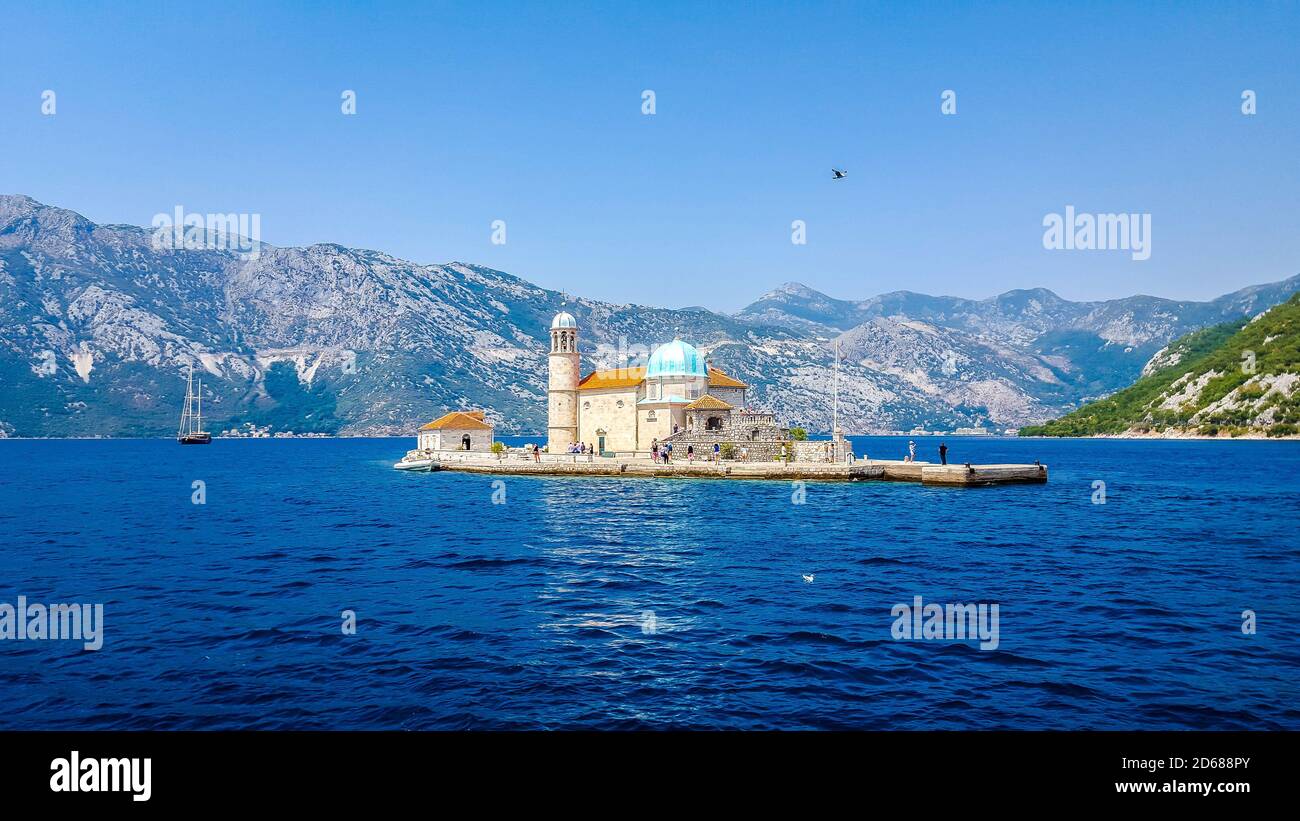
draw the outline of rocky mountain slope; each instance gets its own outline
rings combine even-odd
[[[1118,386],[1113,363],[1134,359],[1133,376],[1154,351],[1191,326],[1247,313],[1300,288],[1300,278],[1204,303],[1176,303],[1143,297],[1079,307],[1043,292],[1015,292],[984,302],[899,293],[844,305],[809,290],[781,289],[735,317],[694,308],[676,310],[604,303],[547,290],[508,274],[470,264],[421,265],[376,252],[325,244],[302,248],[263,247],[256,260],[221,251],[155,249],[148,229],[94,224],[79,215],[20,196],[0,196],[0,436],[160,436],[174,431],[190,363],[205,382],[205,414],[214,429],[251,423],[285,432],[402,433],[450,408],[485,407],[503,433],[544,431],[547,330],[552,314],[565,309],[579,318],[585,368],[638,362],[655,346],[679,336],[698,345],[714,364],[753,384],[752,401],[814,431],[828,428],[835,338],[842,344],[841,420],[849,432],[983,424],[1009,427],[1047,419]]]
[[[1300,293],[1248,321],[1239,320],[1205,329],[1180,338],[1153,357],[1136,384],[1096,403],[1092,403],[1046,425],[1024,428],[1024,434],[1070,436],[1137,434],[1236,436],[1262,433],[1271,436],[1295,436],[1300,433]]]
[[[1036,378],[1027,385],[1028,392],[1046,405],[1065,405],[1104,395],[1133,383],[1150,357],[1173,339],[1199,328],[1256,314],[1300,291],[1300,274],[1280,282],[1245,288],[1208,302],[1178,301],[1146,296],[1091,302],[1071,302],[1046,289],[1014,290],[983,300],[928,296],[903,290],[860,301],[837,300],[794,282],[771,291],[736,315],[760,324],[799,329],[816,336],[832,338],[872,320],[902,318],[966,335],[955,339],[986,344],[1036,359],[1053,373],[1055,380]]]

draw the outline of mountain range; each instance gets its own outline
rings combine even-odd
[[[449,409],[484,408],[503,434],[544,432],[547,336],[550,318],[561,309],[577,316],[585,369],[636,363],[657,345],[679,336],[700,348],[713,364],[751,384],[751,403],[811,430],[829,429],[836,341],[842,356],[839,386],[841,426],[849,433],[980,425],[1004,429],[1044,421],[1131,384],[1156,352],[1192,330],[1257,314],[1300,290],[1300,277],[1239,290],[1206,303],[1142,296],[1096,302],[1071,302],[1045,289],[1017,290],[981,301],[900,291],[860,301],[838,300],[793,282],[769,292],[736,314],[607,303],[542,288],[509,274],[469,263],[418,264],[377,252],[324,243],[296,249],[263,245],[255,258],[217,249],[185,250],[157,247],[151,229],[94,223],[75,213],[16,195],[0,196],[0,436],[161,436],[174,432],[190,364],[204,381],[204,410],[211,429],[245,426],[302,433],[402,434]]]
[[[1239,319],[1193,332],[1173,342],[1148,362],[1140,379],[1131,386],[1041,426],[1028,426],[1021,432],[1030,435],[1081,436],[1095,435],[1234,436],[1263,434],[1272,437],[1300,436],[1300,293],[1249,320]]]

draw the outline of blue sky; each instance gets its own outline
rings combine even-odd
[[[1300,272],[1300,5],[1288,4],[590,3],[317,5],[6,3],[0,38],[0,193],[24,193],[99,221],[143,224],[178,204],[191,211],[260,213],[263,239],[279,246],[329,242],[376,249],[421,262],[470,261],[509,271],[546,287],[611,301],[735,310],[781,282],[797,280],[841,298],[863,298],[897,288],[980,298],[1018,287],[1048,286],[1069,299],[1099,299],[1141,293],[1197,299]],[[1151,213],[1152,258],[1136,262],[1124,251],[1045,251],[1042,219],[1068,205],[1080,211]],[[342,90],[357,91],[357,115],[340,113]],[[957,91],[957,115],[939,113],[944,89]],[[1241,114],[1242,90],[1257,92],[1258,114]],[[56,116],[40,114],[44,89],[57,92]],[[807,245],[789,241],[794,219],[807,222]],[[491,244],[491,222],[506,221],[507,244]],[[656,92],[657,114],[641,114],[642,90]],[[849,179],[830,182],[830,166],[846,167]]]

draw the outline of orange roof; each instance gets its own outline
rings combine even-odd
[[[748,388],[748,385],[730,376],[719,369],[709,366],[708,369],[709,387]]]
[[[645,377],[645,366],[594,371],[581,379],[578,386],[580,390],[590,390],[633,387],[639,386]],[[708,366],[709,387],[748,388],[747,384],[730,376],[719,369]]]
[[[581,390],[590,390],[616,388],[636,387],[644,380],[645,367],[634,367],[605,370],[593,372],[580,380],[578,387]]]
[[[686,405],[685,410],[731,410],[734,406],[709,394],[706,394]]]
[[[485,422],[485,413],[481,411],[468,411],[466,412],[451,412],[421,427],[420,430],[450,429],[463,430],[493,430],[492,425]]]

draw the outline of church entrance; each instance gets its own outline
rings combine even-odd
[[[467,434],[463,436],[461,442],[461,449],[467,451],[471,450],[471,437]]]

